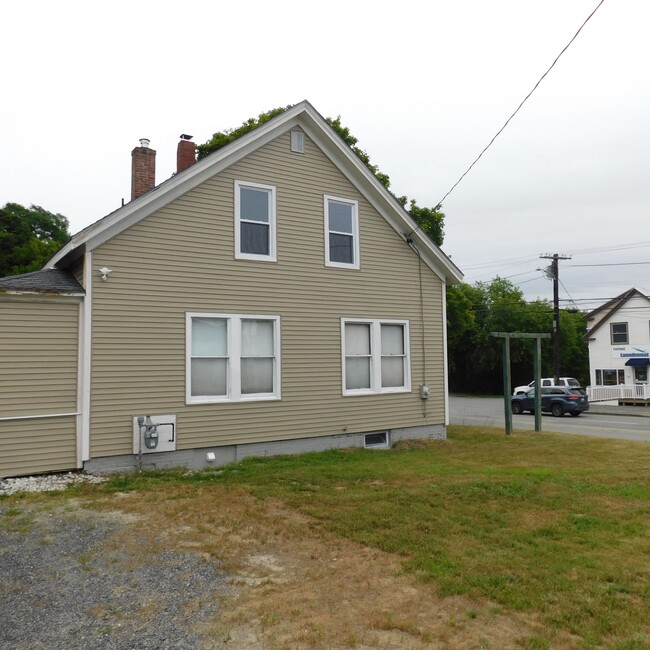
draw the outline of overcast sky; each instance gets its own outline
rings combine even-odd
[[[108,3],[25,0],[3,4],[0,46],[0,203],[35,204],[68,217],[73,234],[110,212],[130,197],[130,152],[144,136],[157,152],[157,183],[173,174],[178,135],[188,132],[197,143],[271,108],[309,100],[323,116],[341,117],[377,166],[391,177],[391,190],[429,207],[437,204],[504,123],[597,5],[599,0],[439,0],[292,2],[154,1],[119,0]],[[646,0],[606,0],[569,49],[487,153],[445,201],[445,251],[463,271],[468,282],[509,276],[530,298],[552,298],[552,283],[536,269],[549,265],[539,254],[559,253],[573,258],[560,263],[561,299],[589,308],[634,286],[650,291],[650,3]]]

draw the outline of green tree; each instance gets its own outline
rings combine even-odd
[[[198,161],[213,152],[218,150],[257,128],[291,107],[291,106],[276,108],[261,114],[256,118],[250,118],[238,127],[220,132],[214,133],[210,140],[203,144],[197,145]]]
[[[17,203],[7,203],[0,211],[0,277],[19,274],[40,269],[57,250],[69,240],[68,221],[63,215],[50,213],[39,206],[32,205],[29,209]]]
[[[229,144],[289,109],[291,106],[276,108],[249,119],[238,127],[215,133],[206,143],[197,146],[199,160]],[[438,246],[442,245],[444,238],[444,213],[440,212],[441,206],[430,208],[418,206],[414,200],[409,201],[406,196],[396,197],[422,231]],[[371,163],[369,155],[357,145],[358,139],[351,134],[348,128],[342,125],[340,115],[335,118],[326,118],[326,121],[384,186],[390,191],[390,178]]]
[[[502,341],[490,336],[491,332],[551,333],[552,329],[552,306],[545,300],[526,301],[521,291],[508,280],[498,277],[489,283],[463,284],[450,287],[447,293],[449,383],[451,391],[475,393],[502,393]],[[587,344],[584,338],[585,322],[582,313],[561,310],[561,374],[578,378],[584,386],[588,379],[588,359]],[[529,383],[533,376],[533,341],[526,339],[515,339],[510,341],[511,375],[513,386]],[[542,339],[542,376],[553,376],[553,347],[550,339]]]

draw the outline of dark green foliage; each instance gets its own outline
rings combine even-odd
[[[497,394],[503,392],[502,369],[502,341],[489,336],[491,332],[552,333],[552,305],[545,300],[525,301],[522,291],[507,280],[497,277],[490,283],[462,284],[449,287],[447,294],[448,349],[450,390],[458,392]],[[561,310],[560,318],[561,340],[561,375],[575,377],[585,386],[588,382],[588,351],[585,337],[585,321],[582,313]],[[510,348],[512,387],[530,382],[533,377],[533,340],[512,340]],[[542,341],[542,376],[553,376],[552,341],[548,339]]]
[[[198,157],[199,160],[227,145],[286,111],[290,106],[272,109],[266,113],[262,113],[256,118],[251,118],[246,121],[239,127],[215,133],[209,141],[201,145],[197,145]]]
[[[347,127],[342,126],[340,115],[335,118],[326,118],[327,122],[346,143],[358,157],[387,189],[390,187],[390,179],[388,175],[380,172],[377,167],[370,162],[370,158],[366,152],[357,146],[358,139],[352,135]]]
[[[416,204],[415,200],[411,200],[408,213],[420,227],[421,231],[425,233],[431,240],[439,246],[441,246],[444,240],[444,221],[445,215],[436,208],[431,208],[421,207]]]
[[[69,240],[68,221],[63,215],[50,213],[39,206],[25,207],[15,203],[7,203],[0,211],[0,277],[19,274],[39,270],[55,252]]]
[[[280,107],[261,114],[256,118],[251,118],[236,128],[214,133],[211,139],[205,143],[197,146],[199,160],[229,144],[291,108],[290,105],[284,108]],[[414,199],[410,201],[410,208],[405,208],[409,202],[406,196],[396,198],[418,225],[421,231],[427,235],[436,245],[441,246],[444,238],[444,214],[439,211],[441,206],[434,208],[418,207]],[[326,118],[327,122],[375,176],[386,189],[390,189],[390,179],[388,175],[381,172],[375,165],[370,162],[370,157],[364,150],[357,146],[358,139],[351,134],[348,128],[342,125],[340,115],[335,118]]]
[[[406,196],[395,197],[425,234],[438,246],[442,245],[444,238],[443,228],[445,215],[439,211],[440,206],[433,208],[419,207],[414,199],[409,201]],[[342,126],[340,115],[336,119],[326,118],[328,123],[346,143],[358,157],[387,189],[391,188],[389,175],[380,172],[376,166],[371,163],[368,154],[357,146],[358,139],[353,136],[347,127]],[[410,208],[405,208],[408,203]]]

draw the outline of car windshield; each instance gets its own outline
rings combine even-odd
[[[569,389],[567,392],[572,395],[578,395],[582,396],[583,393],[579,390],[575,389]]]
[[[567,384],[572,387],[580,387],[580,384],[576,379],[572,378],[567,378]]]

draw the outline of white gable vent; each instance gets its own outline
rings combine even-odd
[[[297,130],[291,130],[291,152],[304,153],[305,151],[305,136],[304,132]]]

